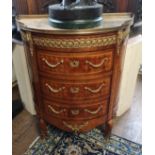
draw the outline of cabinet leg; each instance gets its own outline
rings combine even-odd
[[[45,121],[41,118],[39,120],[39,124],[41,137],[42,139],[47,137],[47,126]]]
[[[109,139],[111,134],[113,124],[113,120],[110,120],[106,123],[105,128],[105,132],[104,130],[105,136],[106,137],[104,138]]]

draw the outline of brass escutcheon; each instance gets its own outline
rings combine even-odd
[[[76,68],[79,67],[79,61],[77,60],[72,60],[74,61],[70,61],[70,65],[72,68]]]
[[[70,90],[71,93],[76,94],[74,93],[79,93],[79,90],[81,90],[77,87],[71,87]]]
[[[76,110],[71,110],[71,113],[74,115],[78,115],[79,113],[79,109],[74,109]]]

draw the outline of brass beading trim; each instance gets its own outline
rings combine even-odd
[[[116,43],[116,35],[111,35],[113,36],[98,37],[94,38],[90,38],[82,39],[84,38],[78,39],[54,39],[42,37],[35,37],[33,38],[34,42],[35,45],[43,47],[61,48],[83,48],[98,47],[112,45]]]
[[[100,47],[112,45],[115,45],[115,43],[117,48],[117,52],[119,55],[120,47],[120,46],[122,42],[128,35],[130,31],[130,27],[128,27],[124,30],[125,29],[122,29],[115,34],[113,35],[101,37],[90,38],[72,39],[55,39],[43,37],[35,37],[37,36],[32,37],[30,32],[24,33],[26,32],[21,32],[23,40],[26,41],[30,42],[30,48],[33,44],[41,47],[54,48],[76,48],[85,48]]]

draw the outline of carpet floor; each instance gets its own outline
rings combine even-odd
[[[103,137],[103,133],[99,130],[98,129],[94,129],[87,133],[83,134],[76,134],[65,132],[62,131],[54,127],[50,126],[49,129],[48,134],[48,138],[43,140],[39,137],[31,144],[29,148],[24,155],[142,155],[142,145],[137,143],[132,142],[128,140],[115,135],[111,135],[109,140],[107,140]]]

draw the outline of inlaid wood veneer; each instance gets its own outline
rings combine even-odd
[[[47,123],[51,124],[63,130],[71,132],[85,132],[100,125],[106,125],[106,130],[107,132],[111,131],[111,123],[114,116],[117,105],[117,96],[118,96],[121,73],[126,44],[133,18],[130,14],[123,13],[121,14],[103,14],[104,21],[102,26],[91,29],[71,30],[56,29],[48,25],[48,19],[46,15],[41,15],[21,16],[16,19],[20,28],[26,51],[26,53],[32,75],[32,82],[34,90],[34,100],[37,113],[40,123],[41,135],[43,136],[47,135]]]

